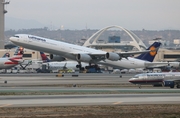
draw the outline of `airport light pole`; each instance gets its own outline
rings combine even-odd
[[[4,16],[7,12],[7,9],[6,11],[4,6],[10,3],[4,0],[0,0],[0,49],[4,49],[4,28],[5,30],[4,25],[5,25],[4,20],[5,19]]]

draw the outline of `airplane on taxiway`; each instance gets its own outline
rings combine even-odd
[[[27,48],[31,49],[45,52],[56,55],[55,58],[59,57],[59,58],[62,62],[66,58],[77,61],[78,63],[78,68],[82,68],[81,62],[91,63],[105,65],[105,66],[109,66],[121,69],[143,68],[154,67],[158,67],[171,65],[171,66],[175,67],[180,65],[179,62],[152,62],[154,58],[157,53],[157,50],[161,44],[160,42],[154,42],[148,49],[143,51],[127,52],[122,52],[118,53],[112,52],[106,52],[101,50],[97,50],[95,49],[77,45],[54,40],[41,37],[32,35],[24,34],[16,34],[15,36],[11,37],[10,38],[11,42],[12,42],[17,45]],[[141,55],[135,58],[131,57],[127,57],[135,54],[139,54],[142,53]]]
[[[134,78],[129,79],[129,83],[130,82],[134,84],[139,85],[139,89],[141,86],[142,85],[156,85],[160,84],[166,87],[174,88],[175,85],[178,88],[180,88],[180,72],[165,72],[163,73],[148,73],[138,74],[133,77]]]

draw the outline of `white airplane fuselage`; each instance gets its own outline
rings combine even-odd
[[[91,48],[89,48],[82,46],[72,44],[59,41],[49,39],[41,37],[29,35],[19,35],[19,38],[10,38],[11,41],[18,45],[20,45],[26,48],[35,50],[50,53],[60,55],[67,58],[74,60],[76,60],[76,55],[75,57],[74,53],[78,54],[80,51],[80,53],[89,54],[94,53],[94,52],[98,54],[106,54],[106,52],[100,50],[96,50]],[[31,38],[28,37],[31,36]]]
[[[140,68],[145,68],[145,63],[146,61],[141,60],[134,58],[128,57],[127,59],[125,58],[120,59],[122,60],[117,61],[113,61],[106,59],[105,61],[101,61],[97,63],[100,64],[113,67],[120,69],[125,69]]]
[[[64,69],[65,66],[67,69],[71,69],[76,71],[77,70],[78,72],[79,68],[75,67],[79,64],[78,63],[77,61],[64,61],[60,62],[47,62],[48,66],[49,66],[49,70],[59,70]],[[83,68],[84,67],[90,65],[87,63],[82,63]]]
[[[0,69],[9,69],[17,65],[19,63],[17,62],[13,62],[9,60],[7,59],[9,58],[0,58]]]
[[[134,78],[129,79],[129,82],[134,83],[132,84],[146,85],[158,84],[162,84],[164,82],[162,81],[170,80],[174,81],[172,80],[180,80],[180,72],[166,72],[164,73],[148,73],[138,74],[133,77]]]

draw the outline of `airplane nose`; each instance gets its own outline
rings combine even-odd
[[[129,82],[133,82],[133,78],[131,78],[130,77]]]
[[[13,37],[8,38],[11,40],[9,41],[13,41],[11,42],[15,41],[15,38]]]

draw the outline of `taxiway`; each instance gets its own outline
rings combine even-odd
[[[121,78],[118,74],[79,74],[79,76],[74,77],[70,74],[65,74],[64,77],[56,77],[55,74],[2,74],[0,77],[0,107],[18,107],[41,106],[65,106],[88,105],[106,105],[129,104],[180,104],[180,89],[173,89],[162,87],[157,87],[147,86],[144,88],[140,89],[136,86],[128,82],[129,78],[135,75],[131,74],[123,74]],[[8,83],[3,83],[6,81]]]

